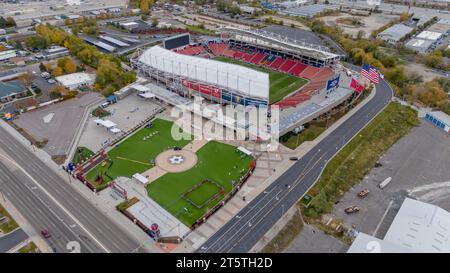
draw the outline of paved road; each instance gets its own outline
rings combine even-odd
[[[18,229],[5,235],[0,237],[0,253],[5,253],[9,250],[16,246],[29,237],[27,235],[22,229]]]
[[[259,240],[282,216],[290,208],[303,196],[319,177],[328,160],[332,158],[337,152],[342,147],[366,125],[368,121],[375,116],[390,102],[392,95],[392,90],[385,81],[378,83],[376,95],[364,106],[320,142],[273,183],[262,193],[253,200],[208,240],[196,252],[202,252],[225,253],[225,252],[240,253],[248,252]]]
[[[28,175],[14,165],[0,157],[0,189],[38,232],[45,227],[54,235],[49,241],[56,252],[67,252],[66,245],[69,241],[80,241],[82,252],[130,252],[136,249],[139,244],[134,239],[100,211],[82,195],[65,182],[54,170],[50,168],[4,129],[0,127],[0,155],[6,154],[16,162]]]

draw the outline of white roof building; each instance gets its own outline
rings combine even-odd
[[[77,72],[79,73],[74,73],[61,76],[55,78],[57,82],[58,82],[70,90],[73,90],[83,86],[86,86],[91,85],[95,83],[95,75],[82,72]]]
[[[363,253],[380,252],[384,253],[405,252],[411,252],[434,253],[439,252],[446,253],[450,253],[450,213],[434,205],[407,198],[406,198],[392,223],[383,240],[371,236],[360,232],[349,249],[347,253]]]
[[[436,41],[442,37],[443,35],[442,33],[430,31],[424,31],[422,32],[416,36],[416,38],[421,39],[427,40]]]
[[[6,60],[17,56],[17,54],[15,50],[7,50],[5,51],[0,51],[0,61]]]
[[[176,53],[158,46],[154,46],[144,51],[138,60],[144,64],[164,72],[169,73],[192,80],[223,87],[251,97],[268,100],[269,96],[269,76],[268,74],[245,67],[237,65],[208,59],[186,55]]]

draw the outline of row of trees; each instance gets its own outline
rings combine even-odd
[[[217,0],[216,6],[219,11],[230,13],[232,17],[236,15],[238,15],[242,14],[242,11],[239,6],[231,3],[232,2],[227,2],[223,0],[219,0],[218,2]]]
[[[121,61],[117,57],[101,53],[96,47],[87,44],[80,38],[74,35],[69,34],[58,28],[48,25],[41,24],[36,27],[36,32],[42,37],[47,40],[48,43],[62,45],[69,49],[70,53],[80,59],[84,64],[97,69],[96,82],[95,86],[96,90],[101,91],[104,95],[108,95],[118,90],[124,86],[133,82],[136,80],[136,74],[132,71],[126,72],[121,69]]]
[[[40,63],[40,70],[42,71],[46,71],[52,74],[53,77],[62,76],[60,75],[75,73],[77,70],[77,66],[75,62],[70,58],[69,57],[65,57],[57,60],[56,66],[55,66],[48,62],[46,63]]]

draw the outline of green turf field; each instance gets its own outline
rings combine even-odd
[[[269,103],[271,104],[275,103],[280,100],[284,97],[295,91],[307,83],[307,80],[283,73],[266,68],[244,62],[221,56],[218,56],[213,59],[220,61],[237,64],[251,68],[260,71],[265,72],[269,74],[269,81],[270,85],[269,90]]]
[[[111,161],[111,167],[108,163],[104,166],[98,165],[89,172],[86,177],[90,182],[94,182],[97,174],[107,172],[108,175],[114,179],[119,176],[131,177],[134,173],[141,173],[152,168],[151,160],[155,159],[157,155],[166,150],[175,146],[183,147],[192,140],[174,140],[171,134],[172,122],[160,119],[156,119],[152,121],[154,127],[150,128],[142,128],[132,135],[108,152],[108,157]],[[104,175],[104,182],[107,183],[112,179]],[[153,133],[157,133],[145,140],[143,138]],[[98,186],[97,183],[92,183]],[[188,137],[190,135],[184,134]]]
[[[88,158],[94,154],[92,151],[85,147],[77,147],[77,148],[73,157],[72,162],[75,164],[81,163],[81,158],[83,158],[85,162]]]
[[[252,160],[251,156],[242,156],[234,146],[224,144],[214,141],[210,141],[197,152],[198,160],[197,164],[191,169],[181,173],[170,173],[161,177],[147,185],[147,190],[150,197],[176,217],[187,226],[191,226],[195,221],[204,215],[207,210],[211,208],[222,200],[223,195],[212,201],[202,208],[198,209],[185,200],[181,198],[181,195],[205,179],[210,179],[224,187],[225,194],[231,191],[232,184],[232,180],[238,181],[240,176],[240,172],[243,168],[246,174]],[[218,186],[210,183],[205,183],[190,194],[188,198],[193,198],[195,202],[200,204],[218,191]],[[184,208],[188,209],[187,213]]]

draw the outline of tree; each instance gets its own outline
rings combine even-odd
[[[26,86],[30,86],[32,83],[33,79],[32,75],[28,72],[24,73],[23,73],[18,76],[20,77],[18,77],[21,82]]]
[[[49,43],[44,37],[38,36],[31,36],[26,39],[25,43],[27,47],[35,49],[43,49],[48,47]]]
[[[63,69],[59,67],[57,67],[53,69],[51,73],[53,77],[57,77],[62,75],[63,73]]]
[[[75,73],[77,69],[77,67],[75,63],[74,63],[72,59],[69,59],[65,62],[64,67],[64,72],[69,74],[71,73]]]
[[[157,27],[159,23],[159,19],[155,17],[152,19],[152,23],[151,26],[153,27]]]

